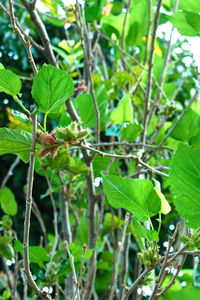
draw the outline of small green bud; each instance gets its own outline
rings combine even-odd
[[[77,139],[82,139],[86,137],[89,133],[87,129],[85,130],[80,131],[77,135]]]

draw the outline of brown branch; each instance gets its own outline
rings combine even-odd
[[[175,231],[173,235],[173,236],[168,238],[168,246],[167,251],[164,258],[163,264],[162,264],[158,278],[156,280],[154,288],[152,294],[150,298],[150,300],[152,300],[156,297],[154,297],[159,289],[161,288],[161,284],[160,283],[162,282],[162,278],[164,273],[170,251],[172,245],[175,239],[178,232],[179,227],[179,223],[176,227]]]
[[[159,293],[155,295],[155,297],[151,299],[155,299],[155,300],[161,297],[162,296],[164,296],[166,291],[174,284],[175,284],[175,281],[180,271],[181,270],[187,256],[186,254],[185,254],[181,264],[180,264],[176,267],[176,271],[168,285]]]
[[[145,52],[144,56],[144,60],[143,64],[145,65],[146,63],[148,52],[148,48],[150,33],[152,22],[152,0],[149,0],[148,3],[148,18],[149,18],[148,22],[148,26],[146,38]]]
[[[83,144],[80,144],[81,148],[86,149],[90,151],[94,152],[103,157],[108,157],[122,159],[131,159],[135,160],[138,164],[140,164],[145,167],[151,172],[152,172],[161,176],[168,177],[168,175],[157,170],[153,168],[149,165],[142,161],[138,156],[125,154],[125,155],[112,154],[103,152],[96,149],[90,147]]]
[[[35,201],[32,198],[33,207],[32,205],[32,210],[39,223],[44,237],[44,242],[46,248],[47,245],[47,234],[45,225],[40,211]]]
[[[163,89],[163,86],[165,81],[166,75],[169,60],[170,50],[171,52],[172,38],[174,30],[174,28],[173,26],[171,32],[170,37],[167,48],[165,55],[163,67],[160,80],[159,87],[156,99],[154,101],[153,106],[149,115],[148,122],[148,126],[150,123],[153,115],[154,115],[157,105],[160,101]],[[174,4],[174,6],[172,12],[175,12],[177,8],[178,2],[178,0],[176,0]]]
[[[13,175],[13,171],[15,167],[19,164],[20,160],[19,156],[18,158],[17,156],[16,158],[12,164],[11,165],[5,177],[4,178],[0,187],[0,191],[6,186],[7,182],[12,175]]]
[[[78,286],[78,282],[74,263],[74,258],[70,251],[68,243],[68,241],[65,241],[64,244],[65,249],[66,249],[69,256],[70,261],[72,270],[73,278],[73,282],[76,288]],[[77,292],[77,296],[78,300],[80,300],[80,295],[78,287],[76,291]]]
[[[34,173],[35,151],[36,147],[36,142],[37,120],[37,116],[35,115],[31,115],[32,121],[32,143],[30,153],[30,158],[28,174],[27,181],[27,185],[26,206],[25,216],[24,227],[24,237],[23,244],[24,262],[24,266],[26,275],[28,282],[31,287],[35,292],[37,296],[43,298],[41,299],[49,300],[52,298],[47,295],[47,293],[40,290],[33,279],[30,268],[29,253],[29,244],[30,222],[31,218],[32,198],[33,185]]]
[[[56,58],[55,57],[53,52],[48,34],[44,25],[40,17],[33,4],[26,0],[22,0],[22,2],[26,9],[30,15],[32,21],[35,25],[38,33],[42,42],[44,49],[44,53],[48,60],[51,65],[57,66]]]
[[[30,39],[28,39],[28,41],[25,40],[18,26],[17,27],[16,19],[14,15],[14,8],[13,10],[14,2],[11,0],[9,0],[9,3],[10,17],[13,29],[13,32],[17,34],[19,38],[22,42],[27,52],[28,58],[29,61],[31,65],[34,72],[34,74],[36,74],[38,70],[37,69],[34,59],[32,55],[31,48]]]
[[[114,264],[114,274],[111,286],[111,291],[108,300],[112,300],[113,299],[117,284],[118,269],[119,267],[120,260],[122,253],[124,250],[124,245],[126,234],[126,230],[129,222],[130,214],[128,213],[126,213],[124,226],[122,235],[121,242],[119,248],[118,254],[116,260]]]
[[[80,7],[80,6],[77,0],[76,2],[76,6],[78,10],[78,14],[76,13],[75,13],[77,24],[79,27],[80,36],[81,40],[81,45],[84,53],[85,59],[85,65],[90,85],[90,91],[92,96],[96,117],[96,140],[98,144],[100,141],[100,114],[98,106],[93,83],[91,70],[92,60],[92,51],[91,46],[89,41],[89,37],[87,29],[87,27],[84,15],[84,9]],[[88,45],[87,50],[86,48],[86,44]],[[80,25],[78,25],[78,20],[80,23]],[[82,19],[81,17],[82,14]],[[79,21],[78,19],[79,16]]]
[[[151,45],[150,54],[148,62],[148,70],[147,89],[145,98],[144,113],[143,124],[144,128],[143,135],[143,142],[145,145],[146,139],[146,134],[148,126],[147,118],[148,116],[152,90],[152,78],[153,68],[154,56],[154,52],[156,37],[156,33],[159,21],[160,11],[162,0],[157,0],[156,11],[154,20],[154,24],[152,36]]]

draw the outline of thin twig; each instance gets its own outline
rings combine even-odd
[[[153,106],[149,115],[148,120],[148,126],[150,123],[153,115],[154,115],[157,105],[159,102],[160,101],[164,83],[165,82],[166,74],[167,69],[169,61],[169,56],[171,52],[172,38],[174,30],[174,28],[173,26],[170,35],[170,37],[167,48],[165,55],[163,67],[159,84],[159,87],[156,99],[154,101]],[[178,0],[176,0],[174,4],[174,6],[172,12],[175,12],[177,8],[178,2]]]
[[[33,207],[32,205],[32,210],[39,223],[44,237],[44,242],[46,248],[47,245],[47,233],[45,225],[40,211],[35,201],[33,200],[35,199],[32,199]]]
[[[159,293],[155,295],[155,297],[151,299],[157,299],[161,297],[162,296],[164,296],[166,291],[174,284],[175,284],[175,281],[184,263],[187,256],[186,253],[183,258],[182,263],[176,267],[176,271],[168,285]]]
[[[85,20],[84,13],[84,9],[81,9],[79,4],[77,0],[76,2],[76,6],[78,10],[79,14],[74,14],[78,19],[78,15],[79,15],[79,20],[80,24],[79,28],[81,40],[81,43],[84,53],[86,64],[85,64],[90,85],[90,91],[92,96],[96,117],[96,138],[98,144],[100,141],[100,114],[99,110],[95,93],[94,87],[91,70],[92,58],[92,54],[91,47],[89,42],[89,38],[87,30],[87,26]],[[86,49],[86,40],[88,45],[88,49]],[[78,20],[77,20],[77,24],[78,24]],[[82,19],[81,17],[82,14]]]
[[[121,240],[121,244],[119,249],[115,264],[114,265],[114,272],[113,281],[111,285],[111,291],[108,300],[112,300],[113,299],[117,284],[117,282],[118,270],[121,256],[124,249],[124,244],[126,235],[126,231],[129,221],[130,214],[128,213],[126,213],[124,226]]]
[[[58,227],[57,222],[57,215],[58,215],[56,206],[52,191],[51,183],[48,177],[47,172],[45,172],[45,175],[49,190],[49,194],[53,210],[53,216],[54,220],[53,221],[54,227],[55,239],[52,251],[51,252],[51,256],[53,260],[54,253],[55,254],[59,239]]]
[[[154,53],[155,43],[156,37],[156,33],[159,21],[160,11],[161,4],[162,0],[157,0],[156,11],[154,20],[154,24],[152,36],[150,53],[149,57],[148,66],[148,70],[147,89],[145,98],[144,113],[143,124],[144,128],[143,135],[143,141],[144,145],[146,141],[146,134],[148,126],[147,117],[148,117],[150,101],[151,100],[152,88],[152,75],[153,71]]]
[[[5,177],[4,178],[0,187],[0,191],[5,187],[9,178],[13,175],[13,171],[16,166],[17,166],[20,161],[20,159],[21,158],[17,157],[16,158],[12,164],[11,165]]]
[[[70,251],[69,246],[67,241],[65,241],[64,244],[66,250],[67,250],[69,257],[71,265],[73,277],[73,281],[75,286],[79,285],[78,284],[78,283],[75,267],[74,262],[74,258]],[[79,289],[77,289],[77,294],[78,300],[80,300],[80,296]]]
[[[144,56],[144,60],[143,64],[145,65],[147,60],[148,51],[148,47],[149,41],[150,33],[152,22],[152,0],[149,0],[148,3],[148,26],[146,38],[145,52]]]
[[[176,227],[175,231],[173,235],[173,236],[168,238],[168,246],[164,259],[163,264],[162,264],[158,278],[156,280],[154,288],[150,298],[150,300],[153,300],[158,290],[161,286],[160,283],[162,279],[164,273],[168,258],[168,256],[170,252],[171,247],[175,239],[179,228],[179,223]]]
[[[34,59],[32,55],[31,48],[31,44],[29,38],[28,41],[25,40],[18,26],[17,27],[16,19],[14,15],[14,8],[13,10],[14,2],[11,0],[9,0],[10,17],[13,29],[13,32],[17,34],[19,38],[22,42],[27,52],[28,58],[29,61],[33,69],[35,75],[38,72],[37,67],[36,67]]]
[[[138,156],[125,154],[125,155],[112,154],[103,152],[96,149],[90,147],[83,144],[81,144],[81,148],[83,148],[91,151],[94,152],[103,157],[109,157],[121,159],[131,159],[135,160],[138,164],[140,164],[145,167],[150,171],[155,173],[161,176],[168,177],[168,175],[153,168],[149,165],[142,161]]]
[[[39,35],[45,50],[44,51],[45,55],[47,58],[50,64],[57,66],[56,58],[55,58],[50,41],[50,40],[45,27],[37,11],[34,7],[30,2],[26,0],[22,0],[22,2],[28,12],[29,12],[31,19],[35,25],[37,29],[37,31]]]
[[[40,290],[33,279],[30,268],[29,253],[29,244],[30,222],[31,218],[32,198],[33,185],[34,173],[35,151],[36,147],[36,143],[37,121],[37,116],[35,115],[31,115],[32,123],[32,143],[30,153],[30,158],[28,174],[27,181],[27,185],[26,206],[25,216],[24,227],[24,235],[23,244],[24,262],[24,266],[27,279],[29,284],[33,290],[34,290],[38,297],[40,297],[43,299],[48,300],[52,299],[47,295],[47,293]]]

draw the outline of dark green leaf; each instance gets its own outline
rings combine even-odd
[[[191,138],[198,134],[200,126],[200,117],[193,109],[189,109],[175,128],[172,134],[173,139],[177,139],[184,142],[188,142]]]
[[[152,241],[156,240],[157,243],[159,241],[158,234],[156,231],[152,230],[150,230],[144,227],[137,219],[133,217],[132,220],[133,225],[134,229],[134,231],[136,231],[140,237],[149,240],[147,241]]]
[[[143,127],[141,125],[137,124],[128,124],[127,126],[122,128],[121,131],[121,136],[126,140],[129,142],[133,142],[139,135],[141,132]]]
[[[96,126],[96,115],[94,107],[92,95],[90,94],[80,94],[77,98],[73,100],[73,102],[77,108],[80,114],[81,120],[84,126],[87,127],[92,127],[92,128]],[[100,112],[100,119],[101,131],[105,126],[105,119],[108,102],[107,101],[107,96],[105,90],[106,89],[98,89],[95,94],[96,94],[96,97],[98,108]]]
[[[1,190],[0,195],[0,202],[2,210],[7,214],[12,216],[17,214],[17,210],[18,208],[17,203],[15,199],[14,195],[10,189],[6,187],[5,187]]]
[[[10,95],[15,96],[20,92],[22,84],[19,78],[16,74],[11,71],[3,69],[0,69],[0,92],[4,92]]]
[[[0,244],[0,254],[7,259],[12,260],[14,256],[14,252],[13,247],[9,244]]]
[[[195,225],[200,225],[200,149],[192,148],[184,144],[180,144],[172,160],[171,165],[171,171],[169,179],[171,190],[174,196],[174,202],[177,210],[180,215]]]
[[[72,96],[74,91],[73,82],[71,78],[65,71],[58,69],[53,66],[49,65],[44,65],[39,71],[37,75],[35,76],[32,88],[32,95],[36,102],[38,107],[37,106],[38,112],[42,112],[46,114],[51,113],[58,113],[61,107],[70,96]]]
[[[160,210],[161,206],[161,202],[154,188],[152,183],[148,180],[142,179],[138,179],[124,178],[116,176],[103,176],[103,185],[106,196],[108,200],[109,204],[115,208],[125,208],[131,212],[142,222],[157,214]]]
[[[87,22],[100,21],[102,15],[101,13],[101,9],[99,7],[95,6],[89,6],[91,7],[86,6],[85,9],[85,17]]]
[[[0,128],[0,155],[7,154],[13,154],[17,155],[26,163],[29,161],[31,144],[32,140],[32,134],[22,130],[17,130],[5,128]]]

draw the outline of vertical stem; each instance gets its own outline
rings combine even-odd
[[[41,297],[43,293],[42,292],[37,286],[34,280],[33,279],[30,268],[29,253],[29,244],[30,222],[31,218],[32,198],[33,185],[34,175],[34,166],[35,158],[36,140],[37,120],[37,116],[35,115],[31,115],[32,123],[32,143],[30,153],[29,169],[28,170],[27,185],[26,206],[25,216],[24,227],[23,251],[24,255],[24,263],[25,273],[29,284],[36,294]],[[49,300],[49,297],[45,298]]]
[[[44,131],[46,134],[46,129],[47,117],[47,113],[45,113],[44,118]]]
[[[144,117],[143,122],[144,129],[143,134],[143,144],[147,143],[146,142],[146,136],[147,128],[148,124],[147,119],[149,111],[149,106],[151,98],[152,90],[152,77],[153,69],[154,51],[156,37],[156,33],[159,21],[160,9],[162,0],[157,0],[157,6],[154,21],[154,26],[152,36],[151,46],[149,59],[148,64],[149,69],[148,70],[147,89],[146,95],[145,98]]]

